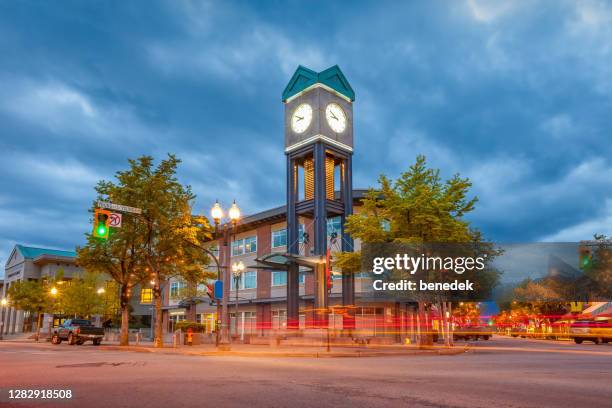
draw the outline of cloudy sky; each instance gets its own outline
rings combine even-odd
[[[207,212],[215,197],[227,203],[236,198],[245,214],[284,204],[284,166],[281,92],[299,63],[318,71],[338,63],[355,90],[355,187],[372,186],[380,172],[395,177],[421,153],[447,177],[457,172],[474,180],[473,192],[481,199],[470,220],[491,239],[507,242],[568,241],[588,238],[595,232],[612,233],[612,6],[603,2],[482,2],[474,0],[441,2],[222,2],[45,2],[3,1],[0,6],[0,257],[4,262],[14,243],[69,249],[80,243],[89,228],[87,209],[94,195],[93,184],[126,167],[126,159],[147,153],[159,158],[171,151],[183,160],[179,175],[198,195],[196,210]]]

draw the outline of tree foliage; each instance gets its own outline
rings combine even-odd
[[[7,294],[13,307],[28,312],[33,316],[36,315],[37,320],[36,329],[36,340],[38,341],[40,334],[40,329],[42,321],[42,313],[51,309],[53,300],[49,292],[49,288],[45,281],[37,280],[23,280],[15,282],[9,286]]]
[[[445,181],[441,179],[439,170],[428,168],[425,157],[418,156],[415,163],[395,181],[383,175],[379,179],[378,189],[370,189],[366,194],[359,212],[347,217],[345,228],[350,235],[366,244],[378,244],[387,243],[412,245],[432,249],[431,243],[440,244],[460,244],[453,247],[449,245],[436,247],[456,251],[476,251],[481,255],[486,254],[489,263],[499,252],[489,243],[484,241],[480,231],[471,227],[465,216],[474,210],[477,197],[469,197],[469,190],[472,185],[468,178],[462,178],[457,174]],[[499,279],[499,273],[491,268],[469,275],[475,283],[483,297],[496,285]],[[346,253],[337,257],[336,265],[357,272],[359,254]],[[454,277],[447,274],[447,277],[439,277],[438,281]],[[468,277],[468,272],[463,277]]]
[[[612,244],[609,238],[602,234],[595,234],[594,238],[597,243],[593,252],[593,261],[584,270],[585,274],[589,279],[589,295],[592,300],[609,300],[612,296]]]
[[[477,200],[476,196],[468,199],[468,192],[472,182],[457,175],[443,182],[437,169],[427,168],[425,156],[418,156],[415,163],[395,181],[383,175],[379,176],[379,189],[371,189],[367,192],[360,212],[348,217],[345,228],[352,236],[366,242],[401,242],[412,243],[435,242],[470,242],[481,237],[479,232],[470,228],[468,222],[462,217],[472,211]]]
[[[80,275],[73,276],[71,280],[62,285],[60,296],[58,296],[59,303],[63,314],[85,318],[90,318],[95,315],[109,316],[114,308],[116,308],[118,299],[115,285],[107,285],[102,275],[91,272],[86,272]],[[105,289],[100,293],[98,289]]]
[[[12,306],[18,309],[34,314],[48,310],[50,308],[51,300],[47,286],[41,280],[23,280],[15,282],[9,286],[7,294]]]
[[[454,256],[488,256],[488,264],[499,252],[491,244],[484,241],[479,231],[471,227],[465,216],[474,210],[478,198],[469,196],[471,182],[457,174],[443,182],[439,170],[428,167],[424,156],[419,155],[411,166],[394,181],[383,174],[379,177],[378,188],[368,190],[357,213],[347,217],[345,229],[355,239],[361,240],[363,249],[367,246],[380,256],[379,252],[394,251],[402,245],[413,246],[414,255],[419,255],[424,252],[429,256],[435,256],[437,250],[452,251]],[[499,273],[490,266],[484,270],[465,273],[461,278],[472,281],[479,296],[486,297],[499,280]],[[437,292],[430,293],[412,292],[408,298],[419,301],[419,318],[423,319],[424,307],[425,302],[436,302],[444,320],[444,326],[448,327],[445,316],[451,307],[449,296],[444,298]],[[336,257],[336,266],[340,267],[344,273],[355,273],[368,266],[365,261],[370,255],[361,257],[362,265],[358,266],[360,254],[343,253]],[[425,271],[429,281],[434,280],[438,282],[448,281],[457,277],[443,271]],[[391,271],[395,279],[406,279],[411,280],[416,277],[401,271]],[[461,244],[454,247],[441,248],[430,244]],[[447,334],[445,339],[449,345],[451,336]],[[385,246],[379,244],[394,244]]]
[[[178,181],[176,173],[180,160],[171,154],[156,165],[152,157],[145,156],[129,161],[129,169],[115,173],[116,181],[100,181],[96,187],[97,201],[109,201],[142,209],[142,214],[124,214],[121,228],[112,228],[108,240],[100,240],[89,234],[87,245],[78,249],[78,263],[90,271],[106,273],[121,286],[122,333],[121,344],[127,344],[127,330],[129,318],[129,303],[132,289],[141,282],[154,280],[153,290],[156,313],[156,345],[161,346],[161,286],[169,277],[193,274],[196,270],[202,270],[208,263],[208,259],[204,253],[191,243],[198,243],[210,237],[211,228],[206,217],[192,215],[192,205],[195,197],[189,186],[184,186]]]

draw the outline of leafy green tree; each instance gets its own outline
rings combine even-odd
[[[129,305],[133,288],[148,277],[145,255],[146,228],[138,216],[131,214],[124,214],[121,228],[113,228],[107,240],[102,240],[95,237],[90,232],[86,234],[87,238],[87,244],[77,249],[77,261],[79,265],[89,272],[109,275],[119,287],[119,307],[121,311],[121,322],[120,345],[129,345]],[[148,156],[135,160],[129,160],[130,170],[116,172],[116,182],[108,181],[101,181],[96,185],[97,201],[109,201],[135,207],[145,200],[143,189],[143,174],[150,165],[151,160]],[[96,207],[95,201],[92,208]]]
[[[143,160],[143,190],[145,199],[139,205],[142,210],[142,220],[145,227],[145,261],[153,283],[153,296],[155,308],[155,347],[163,347],[163,340],[161,283],[174,276],[186,276],[188,281],[196,274],[206,269],[209,262],[208,256],[194,245],[212,237],[211,233],[212,229],[206,217],[192,215],[192,204],[195,198],[189,186],[183,186],[176,177],[176,171],[180,160],[170,155],[153,170],[152,161]]]
[[[37,322],[36,329],[36,341],[39,341],[43,312],[50,307],[50,299],[47,286],[41,280],[28,280],[24,281],[17,281],[9,286],[7,294],[13,307],[23,311],[28,312],[32,315],[36,315]]]
[[[104,280],[100,275],[92,272],[86,272],[79,276],[73,276],[71,280],[62,286],[61,301],[62,310],[66,314],[86,318],[90,318],[94,315],[103,315],[105,312],[104,307],[105,293],[98,293],[99,289],[104,288]]]
[[[153,281],[153,292],[155,311],[155,347],[162,347],[162,313],[161,285],[171,277],[187,273],[194,269],[202,269],[209,263],[206,255],[194,245],[211,237],[211,228],[205,216],[192,216],[192,205],[195,197],[189,186],[183,186],[175,176],[179,160],[172,154],[155,166],[152,156],[143,156],[135,160],[129,160],[130,168],[116,173],[117,182],[103,181],[97,184],[98,201],[110,201],[142,209],[140,215],[124,214],[122,228],[112,229],[108,240],[99,240],[88,234],[87,246],[78,249],[78,262],[89,270],[109,274],[121,287],[121,345],[128,345],[129,303],[133,286],[145,281]]]
[[[591,263],[586,265],[583,269],[586,275],[590,280],[589,288],[591,300],[607,300],[612,298],[612,242],[606,235],[600,234],[595,234],[593,238],[597,241],[593,253],[593,259]]]
[[[469,248],[477,248],[480,254],[487,253],[489,261],[498,253],[490,244],[484,241],[479,231],[472,228],[464,216],[474,210],[477,197],[469,198],[470,180],[456,175],[445,181],[440,178],[439,170],[428,168],[425,156],[419,155],[413,165],[397,179],[393,180],[383,175],[379,176],[379,186],[375,189],[371,188],[366,194],[359,212],[347,217],[345,228],[354,239],[359,239],[365,244],[393,243],[418,245],[432,243],[447,243],[470,244]],[[471,276],[479,288],[480,293],[484,295],[496,285],[499,279],[498,272],[489,267],[484,271],[479,271]],[[343,273],[354,273],[359,271],[360,253],[344,253],[337,256],[336,265],[343,269]],[[423,302],[436,299],[421,297],[419,301],[419,315],[424,315]],[[451,306],[451,301],[439,307],[444,319]]]
[[[526,279],[517,286],[513,291],[513,295],[512,310],[521,314],[530,316],[538,325],[543,321],[552,319],[565,313],[567,308],[567,298],[558,292],[557,288],[554,284],[554,280],[550,280],[534,281],[530,279]]]

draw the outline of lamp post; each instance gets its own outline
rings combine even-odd
[[[0,300],[0,340],[3,340],[4,324],[4,310],[8,303],[8,301],[5,297]]]
[[[222,299],[221,303],[217,298],[217,316],[216,345],[219,346],[220,341],[219,337],[221,329],[223,332],[223,340],[229,342],[228,324],[228,302],[229,290],[224,285]],[[224,225],[222,244],[225,248],[224,256],[229,260],[228,251],[230,229],[235,232],[238,220],[240,219],[241,213],[234,199],[232,206],[228,209],[229,223]],[[224,218],[224,212],[220,204],[217,200],[211,209],[211,213],[215,226],[215,238],[218,234],[220,224]],[[217,279],[222,281],[221,269],[228,270],[228,265],[224,261],[222,266],[218,258],[209,251],[207,251],[213,258],[217,266]]]
[[[100,318],[100,324],[104,329],[104,324],[106,316],[107,306],[107,301],[106,297],[104,297],[103,308],[102,314]],[[105,290],[103,287],[99,287],[96,292],[99,296],[103,296],[105,294]]]
[[[235,292],[235,336],[238,337],[238,307],[239,289],[239,285],[241,280],[242,274],[245,270],[245,266],[243,262],[239,261],[232,264],[232,271],[234,280]]]
[[[48,327],[48,334],[50,340],[52,336],[52,330],[54,319],[54,310],[51,310],[51,318]],[[54,286],[50,289],[50,293],[53,298],[53,304],[54,308],[56,304],[56,300],[58,293],[58,289]],[[39,339],[39,335],[37,332],[37,342]]]

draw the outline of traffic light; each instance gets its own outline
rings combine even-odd
[[[100,209],[96,209],[94,213],[94,226],[93,233],[94,237],[104,239],[108,239],[110,229],[109,225],[110,221],[110,211]]]
[[[585,270],[589,269],[592,264],[593,255],[591,249],[587,247],[581,247],[579,250],[579,265],[580,269]]]

